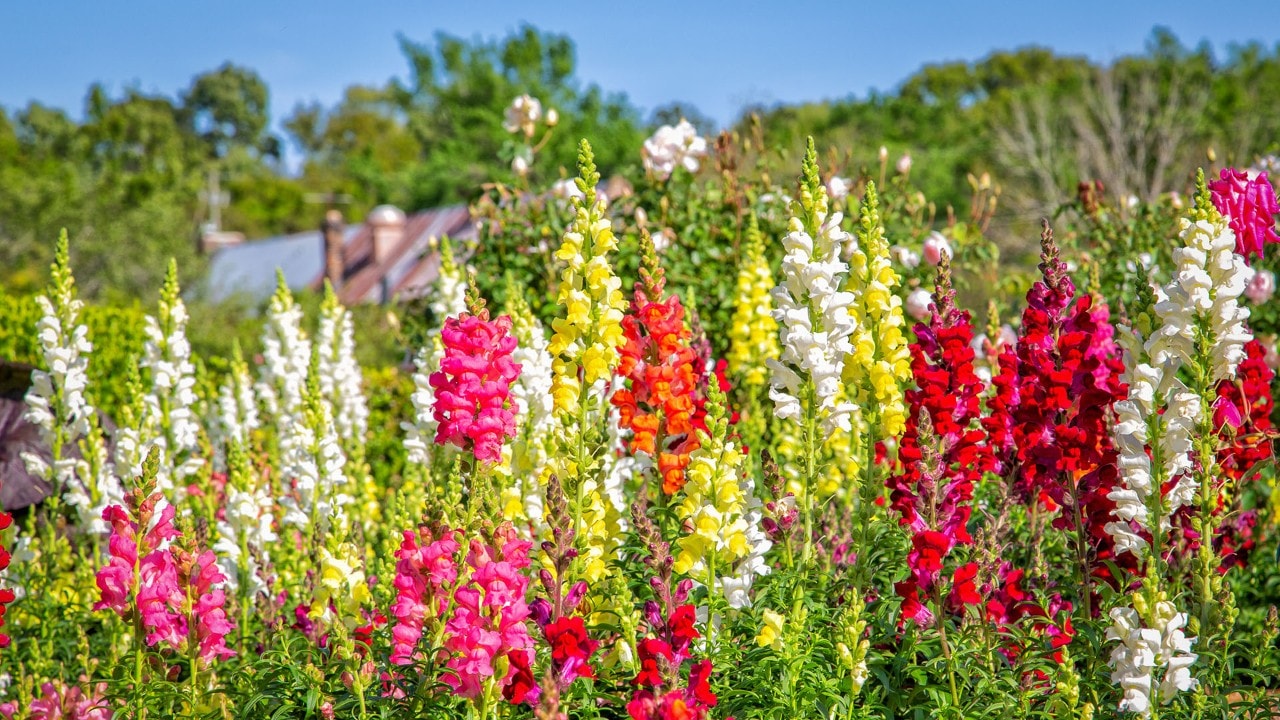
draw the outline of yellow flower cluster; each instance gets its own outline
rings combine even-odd
[[[728,425],[723,409],[723,396],[712,382],[708,418],[711,434],[698,430],[700,445],[691,455],[683,499],[676,509],[677,514],[691,532],[679,538],[673,569],[710,587],[715,587],[717,571],[727,575],[736,561],[747,556],[752,550],[747,536],[746,501],[739,480],[743,455],[740,448],[727,439]]]
[[[851,342],[854,348],[847,358],[844,370],[844,380],[849,399],[862,409],[865,418],[870,411],[878,420],[878,429],[880,438],[897,437],[904,431],[906,414],[902,385],[911,379],[910,358],[901,298],[895,292],[901,281],[889,260],[889,248],[878,211],[878,200],[874,183],[868,183],[856,234],[858,241],[849,258],[851,268],[848,287],[856,299],[850,311],[856,326]]]
[[[350,631],[363,621],[360,609],[372,599],[363,569],[365,563],[363,557],[354,545],[343,541],[334,552],[322,547],[319,552],[320,573],[316,585],[315,595],[310,610],[310,616],[328,626],[340,620]]]
[[[621,323],[626,303],[621,290],[621,281],[614,273],[607,254],[616,248],[616,240],[609,221],[597,200],[595,187],[599,180],[589,145],[584,139],[581,147],[579,161],[581,175],[577,182],[585,197],[575,200],[576,214],[555,257],[568,265],[562,273],[557,302],[565,309],[566,315],[553,321],[553,334],[548,349],[554,359],[552,392],[557,414],[571,415],[579,404],[584,382],[588,389],[595,383],[609,378],[618,359],[617,348],[623,338]]]
[[[772,315],[771,291],[776,284],[764,253],[763,240],[756,218],[752,215],[749,222],[747,238],[737,280],[737,303],[729,332],[730,348],[726,358],[730,369],[746,388],[762,388],[769,383],[769,371],[765,361],[779,357],[778,326]]]

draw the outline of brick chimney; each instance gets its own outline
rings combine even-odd
[[[335,290],[341,287],[345,275],[344,238],[344,225],[342,213],[336,209],[328,209],[321,224],[324,248],[324,270],[325,276]]]
[[[373,256],[372,260],[375,265],[383,265],[403,240],[405,231],[406,217],[403,211],[391,205],[381,205],[371,210],[366,221],[371,227],[373,251]]]

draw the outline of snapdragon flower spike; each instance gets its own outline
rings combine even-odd
[[[0,588],[0,628],[3,628],[7,605],[13,602],[16,598],[14,590],[6,588]],[[0,574],[9,567],[12,557],[7,549],[0,545]],[[12,515],[5,512],[0,512],[0,532],[9,528],[12,523]],[[0,649],[8,647],[11,641],[10,636],[0,631]]]
[[[785,250],[782,282],[772,291],[776,305],[773,314],[780,327],[781,357],[767,362],[771,372],[770,398],[774,400],[776,417],[799,423],[807,416],[805,406],[811,394],[814,406],[808,410],[821,420],[823,430],[829,434],[838,428],[848,433],[851,429],[850,415],[856,407],[844,399],[843,371],[846,356],[854,350],[850,340],[856,326],[849,309],[855,299],[853,294],[839,289],[849,267],[839,256],[851,236],[840,228],[841,213],[829,213],[828,198],[818,176],[816,150],[810,137],[805,159],[800,201],[801,216],[792,217],[783,243]]]
[[[879,210],[875,184],[868,182],[855,237],[849,237],[846,253],[850,267],[848,288],[854,298],[849,310],[854,326],[850,339],[851,349],[844,365],[843,379],[848,397],[875,421],[874,437],[878,440],[896,437],[904,431],[906,411],[903,396],[903,386],[908,384],[911,377],[909,347],[904,331],[905,323],[902,300],[896,292],[901,281],[890,260],[890,251]]]
[[[1275,191],[1265,172],[1260,172],[1251,178],[1250,173],[1232,168],[1222,168],[1219,179],[1208,184],[1214,206],[1222,216],[1227,218],[1236,240],[1236,252],[1247,261],[1254,255],[1262,258],[1266,243],[1280,243],[1280,238],[1275,231],[1275,216],[1280,213]]]
[[[1014,489],[1023,502],[1038,502],[1050,510],[1072,505],[1055,517],[1054,526],[1087,533],[1098,559],[1111,556],[1110,537],[1104,529],[1114,503],[1107,495],[1115,485],[1117,455],[1110,432],[1113,404],[1125,397],[1126,388],[1120,378],[1123,370],[1107,306],[1088,295],[1078,297],[1046,221],[1042,235],[1042,278],[1029,290],[1017,346],[1004,350],[999,359],[1000,372],[992,381],[997,391],[989,401],[990,414],[984,421],[996,459],[996,472],[1016,479]]]
[[[553,334],[547,349],[554,358],[553,393],[557,415],[574,417],[585,393],[598,382],[609,380],[618,359],[617,348],[623,343],[622,318],[626,304],[621,291],[621,281],[614,273],[607,257],[617,244],[610,220],[604,215],[595,190],[599,177],[589,143],[584,140],[580,145],[579,158],[580,177],[575,181],[584,197],[574,199],[575,215],[555,256],[566,265],[558,285],[557,302],[566,314],[552,322]]]
[[[701,636],[695,627],[696,611],[692,604],[678,604],[668,617],[664,617],[657,602],[648,600],[644,608],[651,635],[640,641],[638,651],[640,669],[632,683],[638,687],[626,707],[631,720],[668,720],[672,718],[706,718],[719,699],[710,690],[709,679],[712,669],[711,660],[695,661],[691,653],[691,642]],[[688,665],[688,681],[682,679],[682,668]]]
[[[746,387],[753,390],[765,387],[768,381],[767,361],[777,358],[780,353],[777,321],[773,318],[770,291],[776,284],[768,261],[764,252],[763,237],[754,213],[749,219],[746,242],[739,268],[735,309],[729,332],[730,347],[727,357],[729,370]]]
[[[691,333],[684,320],[684,309],[677,295],[664,296],[665,278],[652,243],[647,234],[642,237],[642,281],[636,283],[631,310],[622,320],[624,342],[619,348],[618,375],[628,381],[628,386],[613,393],[610,401],[619,410],[620,427],[632,430],[630,449],[654,460],[662,480],[662,491],[670,496],[684,487],[690,454],[700,442],[691,422],[699,392],[699,378],[695,370],[698,359],[690,343]]]
[[[897,587],[904,600],[904,615],[924,625],[932,619],[919,600],[919,592],[932,593],[943,568],[943,561],[955,546],[973,543],[966,526],[970,516],[974,484],[993,467],[993,458],[980,425],[983,382],[974,372],[973,334],[969,313],[955,308],[948,257],[940,261],[930,324],[915,325],[916,342],[911,345],[912,369],[919,387],[905,393],[909,411],[899,449],[900,469],[887,481],[891,507],[901,515],[900,523],[912,533],[913,551],[907,556],[911,576]],[[971,563],[956,570],[952,595],[962,604],[974,604],[978,598],[973,582],[975,565]]]
[[[390,659],[393,664],[402,665],[412,664],[418,651],[418,645],[427,623],[439,624],[448,606],[459,577],[457,554],[460,548],[457,531],[449,530],[434,533],[428,528],[422,527],[415,530],[404,530],[402,544],[396,553],[397,563],[394,584],[397,595],[391,611],[397,621],[392,630],[392,651]]]
[[[454,592],[454,611],[445,626],[444,648],[449,654],[446,672],[442,679],[456,695],[476,700],[483,696],[485,684],[492,680],[511,704],[536,703],[539,689],[532,681],[533,642],[528,633],[527,620],[531,613],[525,599],[528,580],[525,570],[529,564],[529,542],[518,538],[510,523],[503,523],[494,530],[491,539],[472,538],[465,560],[468,577]]]
[[[339,434],[346,442],[349,451],[363,447],[369,412],[362,387],[363,380],[360,367],[355,357],[354,328],[351,313],[341,303],[331,285],[326,278],[319,326],[316,341],[319,357],[319,376],[322,396],[331,404],[335,425]]]
[[[515,417],[508,401],[511,385],[519,375],[520,367],[510,357],[518,342],[511,334],[512,320],[506,315],[490,322],[485,311],[479,316],[464,313],[461,317],[447,319],[441,333],[444,351],[439,370],[430,376],[430,383],[436,394],[433,411],[437,427],[435,443],[452,444],[471,452],[478,461],[497,463],[502,460],[502,446],[505,439],[515,435]]]
[[[141,441],[146,445],[154,444],[161,449],[159,472],[157,480],[159,488],[174,497],[175,501],[185,495],[186,479],[194,474],[204,462],[198,455],[200,426],[196,419],[194,408],[196,404],[194,365],[191,360],[192,351],[185,332],[188,317],[177,280],[177,263],[171,258],[166,274],[160,297],[157,316],[146,316],[146,341],[140,365],[150,379],[150,386],[143,398],[144,418],[140,426],[144,431]]]
[[[59,494],[66,489],[75,490],[76,462],[69,456],[77,441],[90,432],[90,417],[95,412],[86,397],[88,357],[93,348],[85,325],[79,320],[83,302],[77,298],[69,260],[66,230],[61,233],[56,247],[51,282],[46,294],[35,298],[42,311],[36,330],[42,358],[41,366],[31,373],[31,389],[26,394],[24,419],[39,429],[42,443],[52,452],[52,466],[35,453],[23,453],[24,466],[31,475],[48,481]]]

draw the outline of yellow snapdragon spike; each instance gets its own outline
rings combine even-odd
[[[764,388],[769,382],[769,372],[765,361],[779,357],[778,326],[772,315],[771,289],[776,286],[768,261],[764,254],[763,239],[754,214],[749,221],[746,244],[737,280],[737,301],[729,333],[730,348],[726,358],[731,372],[740,379],[745,388]]]
[[[850,310],[857,326],[851,341],[853,349],[846,359],[843,378],[851,400],[863,410],[863,416],[874,419],[876,426],[869,428],[881,439],[899,436],[904,431],[906,414],[902,387],[911,379],[910,356],[901,299],[896,293],[901,281],[891,265],[874,183],[870,183],[867,189],[856,234],[858,241],[848,257],[851,269],[848,288],[857,298]]]

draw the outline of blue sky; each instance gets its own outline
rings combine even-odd
[[[0,4],[0,105],[13,110],[35,100],[81,114],[86,88],[97,80],[114,92],[130,86],[171,95],[186,87],[193,75],[229,60],[256,69],[268,82],[276,122],[301,101],[333,102],[350,83],[380,83],[408,72],[396,41],[397,33],[426,42],[439,30],[465,37],[497,37],[527,21],[543,29],[566,33],[578,44],[579,77],[611,91],[624,91],[645,112],[672,99],[690,102],[720,123],[730,122],[745,103],[814,100],[891,89],[925,63],[979,58],[991,51],[1035,44],[1103,60],[1141,50],[1154,25],[1167,26],[1188,45],[1207,40],[1222,53],[1230,43],[1257,39],[1273,47],[1280,38],[1280,3],[1242,0],[1224,5],[1176,0],[1155,3],[1085,0],[1063,3],[1023,0],[1016,2],[806,2],[802,0],[719,2],[506,1],[400,2],[131,0],[11,0]]]

